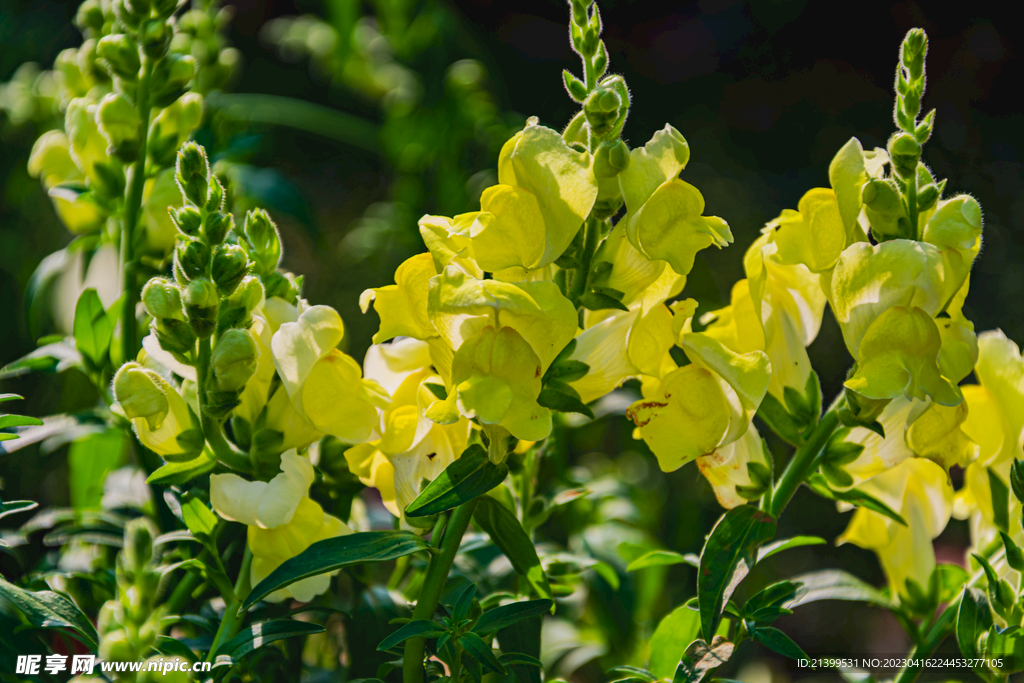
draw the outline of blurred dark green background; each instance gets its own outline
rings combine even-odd
[[[930,38],[925,109],[938,109],[936,131],[923,156],[938,177],[949,178],[948,191],[974,194],[985,210],[984,246],[974,271],[966,311],[979,331],[999,327],[1017,342],[1024,341],[1024,182],[1020,176],[1024,118],[1019,109],[1021,70],[1018,30],[1011,4],[859,3],[709,1],[677,4],[604,1],[601,6],[612,71],[625,75],[634,101],[623,137],[636,147],[667,122],[682,132],[691,145],[691,163],[681,176],[704,192],[708,212],[726,218],[737,241],[727,250],[701,252],[686,290],[708,311],[727,303],[731,284],[742,275],[741,257],[762,226],[812,187],[827,185],[828,161],[852,134],[868,147],[883,146],[892,129],[892,86],[898,42],[911,26],[924,26]],[[286,267],[306,276],[305,297],[338,308],[348,327],[348,350],[360,359],[378,322],[375,314],[361,315],[356,302],[363,288],[390,284],[396,265],[421,249],[413,215],[402,215],[402,207],[449,213],[472,210],[485,176],[471,178],[466,187],[450,188],[436,169],[416,175],[401,154],[413,144],[373,100],[335,80],[299,54],[285,61],[260,31],[271,18],[308,13],[325,16],[323,2],[239,0],[228,38],[244,55],[243,70],[232,91],[296,97],[353,115],[384,134],[345,141],[346,132],[323,136],[282,126],[254,126],[240,132],[250,183],[260,184],[283,231]],[[535,114],[543,124],[560,129],[576,111],[561,85],[561,69],[580,70],[568,44],[565,2],[479,2],[442,5],[435,48],[396,58],[420,75],[425,103],[436,99],[449,64],[465,58],[479,59],[490,73],[485,84],[502,114],[495,118],[508,128]],[[69,241],[39,183],[28,177],[24,164],[37,132],[31,125],[16,126],[0,116],[0,360],[7,362],[35,348],[22,303],[26,284],[41,258]],[[694,552],[719,511],[694,466],[662,476],[649,458],[645,466],[632,485],[644,514],[639,523],[670,548]],[[905,637],[892,619],[871,610],[818,602],[779,624],[812,654],[905,651]],[[59,50],[81,40],[70,22],[78,2],[3,0],[0,10],[0,82],[26,60],[49,65]],[[621,475],[623,466],[592,454],[597,450],[642,449],[613,418],[578,430],[568,464]],[[781,575],[827,566],[843,566],[873,582],[883,582],[873,555],[853,547],[792,550],[771,567]],[[810,532],[835,539],[849,518],[803,490],[785,519],[779,536]],[[849,359],[829,313],[810,353],[829,399],[839,387]],[[3,388],[27,395],[26,413],[40,415],[54,412],[67,386],[18,379]],[[686,566],[671,568],[665,580],[664,600],[651,608],[655,619],[690,594],[695,576]],[[472,132],[473,149],[448,155],[483,169],[493,165],[497,153],[492,130]],[[940,560],[959,561],[967,540],[966,525],[954,522],[938,542]],[[17,494],[60,504],[62,492],[38,479],[35,489]],[[627,619],[610,596],[609,620]],[[431,11],[439,5],[429,2],[409,3],[417,13]],[[458,125],[441,109],[436,126]],[[773,577],[753,578],[756,587]]]

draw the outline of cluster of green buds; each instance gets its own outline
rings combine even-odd
[[[908,32],[901,45],[899,62],[896,69],[894,119],[899,129],[888,141],[887,149],[891,164],[891,172],[888,177],[872,179],[862,187],[862,198],[867,216],[872,226],[872,233],[878,241],[901,238],[906,239],[921,239],[918,216],[933,207],[941,195],[946,181],[937,182],[929,169],[921,162],[922,146],[930,137],[935,123],[935,109],[931,110],[919,121],[925,85],[925,59],[927,51],[927,37],[922,29],[914,29]]]
[[[233,216],[225,210],[224,187],[210,169],[204,148],[192,142],[185,144],[178,154],[175,174],[184,202],[180,208],[171,210],[172,219],[179,232],[174,254],[173,279],[159,277],[151,279],[142,290],[142,302],[153,319],[151,327],[162,348],[174,355],[179,362],[209,370],[208,376],[200,372],[200,402],[205,413],[218,418],[224,418],[237,403],[238,395],[254,372],[259,352],[249,328],[252,324],[252,313],[264,298],[264,288],[259,278],[249,274],[254,265],[262,272],[272,260],[274,268],[281,253],[276,231],[264,212],[250,212],[245,221],[245,234],[237,235]]]
[[[104,603],[99,613],[97,626],[100,637],[99,656],[104,661],[141,661],[149,657],[160,633],[160,622],[163,612],[158,603],[162,576],[157,566],[154,543],[158,531],[146,517],[130,520],[125,528],[124,545],[116,560],[116,575],[117,597]],[[125,677],[133,681],[135,674],[128,673]]]

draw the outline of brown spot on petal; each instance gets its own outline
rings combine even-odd
[[[426,455],[427,459],[432,461],[436,456],[437,455],[436,452],[431,452],[433,453],[429,453]]]

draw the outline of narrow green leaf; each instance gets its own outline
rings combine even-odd
[[[992,468],[986,469],[990,487],[993,510],[993,522],[997,529],[1003,532],[1008,531],[1009,513],[1008,509],[1009,505],[1009,489],[1006,484],[1001,478]]]
[[[650,567],[674,565],[679,564],[686,564],[687,561],[682,554],[666,550],[653,550],[630,562],[626,569],[627,573]]]
[[[498,656],[498,661],[504,666],[511,666],[518,665],[542,668],[543,664],[538,658],[522,653],[506,653]]]
[[[750,615],[765,608],[783,604],[796,597],[802,584],[792,581],[780,581],[768,586],[747,600],[743,610],[745,614]]]
[[[386,561],[427,549],[429,545],[424,539],[410,532],[402,531],[376,531],[350,534],[327,539],[314,543],[297,556],[288,559],[253,588],[241,607],[242,612],[272,592],[304,578],[336,570],[346,565],[362,562],[373,562]]]
[[[712,530],[701,554],[697,590],[701,616],[702,632],[707,638],[716,632],[725,603],[754,564],[758,548],[774,536],[777,524],[769,514],[753,506],[743,505],[732,509],[725,513]]]
[[[967,587],[963,592],[956,622],[956,637],[959,648],[964,657],[969,660],[977,657],[981,654],[978,647],[978,641],[982,633],[987,632],[994,622],[985,592],[977,588]]]
[[[7,402],[13,400],[23,400],[23,397],[20,395],[12,393],[2,393],[0,396],[0,403]]]
[[[734,645],[721,636],[715,636],[710,646],[702,639],[695,640],[687,647],[682,658],[679,662],[673,678],[673,683],[700,683],[708,673],[727,662],[733,653]]]
[[[933,595],[938,595],[938,604],[951,603],[960,593],[968,582],[970,577],[968,572],[962,567],[952,564],[942,563],[937,565],[929,580],[929,592]],[[934,589],[931,585],[931,581],[935,583]]]
[[[491,647],[486,643],[475,633],[470,632],[464,634],[456,639],[465,651],[482,665],[485,669],[501,675],[506,675],[506,670],[502,664],[495,655]]]
[[[795,642],[779,629],[768,626],[754,629],[753,635],[756,640],[773,651],[784,656],[795,660],[808,659],[807,655]]]
[[[0,429],[4,429],[13,427],[28,426],[43,426],[43,421],[35,417],[12,414],[4,414],[0,416]]]
[[[830,487],[825,477],[818,473],[810,475],[806,483],[816,494],[828,499],[842,502],[846,502],[856,506],[865,508],[883,515],[907,527],[906,520],[886,504],[864,492],[857,489],[835,490]]]
[[[500,606],[483,613],[472,630],[476,633],[483,635],[488,635],[512,625],[522,620],[549,612],[554,605],[554,601],[547,599],[521,601]]]
[[[559,384],[565,384],[559,380],[555,380],[549,385],[544,387],[538,396],[537,401],[539,405],[559,412],[574,413],[580,413],[594,420],[594,412],[580,400],[578,394],[575,396],[560,389]]]
[[[196,538],[210,540],[218,522],[217,518],[205,503],[188,492],[181,496],[181,510],[184,523]]]
[[[304,636],[324,632],[324,627],[318,624],[294,620],[281,619],[259,622],[252,624],[243,630],[236,636],[219,647],[215,654],[214,668],[233,664],[250,652],[264,645],[286,638],[298,636]]]
[[[73,327],[75,340],[77,349],[97,367],[103,366],[108,352],[113,329],[102,303],[95,289],[89,288],[82,292],[76,305]]]
[[[71,444],[68,453],[70,500],[75,509],[98,509],[102,501],[106,476],[111,471],[119,467],[124,461],[126,450],[125,432],[117,429],[109,429],[102,432],[94,433]]]
[[[611,676],[617,676],[623,673],[628,681],[629,679],[645,681],[649,683],[653,683],[660,679],[650,671],[637,667],[626,665],[621,665],[608,670],[607,674]]]
[[[390,649],[413,637],[435,638],[444,632],[444,628],[440,625],[430,620],[422,619],[418,619],[407,623],[386,637],[377,647],[377,651],[385,651]]]
[[[1024,554],[1014,541],[1005,533],[1001,531],[999,531],[1004,546],[1007,562],[1013,569],[1019,572],[1024,572]]]
[[[168,486],[173,485],[181,485],[213,470],[218,461],[210,457],[208,450],[204,449],[196,459],[185,462],[167,463],[156,470],[147,478],[147,483],[151,484]]]
[[[786,539],[782,539],[766,545],[759,550],[757,561],[760,562],[775,554],[789,549],[806,546],[826,544],[827,540],[814,536],[799,536]]]
[[[31,625],[41,628],[68,628],[80,635],[83,643],[95,649],[98,642],[97,632],[90,621],[73,602],[58,593],[51,591],[30,591],[14,585],[0,577],[0,596],[5,598],[22,612]]]
[[[798,445],[801,440],[801,431],[800,426],[797,422],[789,413],[781,402],[771,394],[766,394],[759,407],[756,414],[775,434],[791,445]]]
[[[652,674],[658,679],[671,678],[687,647],[700,633],[700,614],[684,605],[676,608],[661,620],[650,640],[650,656],[649,667]]]
[[[790,581],[802,584],[795,597],[782,605],[790,610],[798,606],[824,600],[856,601],[869,603],[892,610],[895,606],[885,595],[851,574],[841,570],[822,570],[793,577]]]
[[[489,491],[502,483],[509,472],[507,464],[496,465],[490,461],[484,448],[479,444],[473,444],[456,460],[422,490],[415,500],[406,509],[406,516],[411,517],[429,516],[449,510]]]
[[[181,641],[173,637],[161,635],[157,637],[157,643],[153,646],[156,651],[163,655],[173,657],[180,657],[191,663],[198,661],[197,655],[186,645]]]
[[[481,496],[473,514],[474,522],[490,536],[492,540],[510,561],[515,571],[526,579],[537,594],[544,598],[552,598],[551,590],[533,542],[522,528],[516,517],[499,502],[488,496]]]
[[[13,514],[34,509],[38,506],[38,503],[34,501],[23,500],[19,501],[0,501],[0,518]]]

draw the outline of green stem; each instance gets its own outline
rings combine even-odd
[[[440,553],[432,555],[426,574],[413,614],[413,619],[431,619],[436,608],[449,573],[464,535],[467,530],[478,500],[475,498],[459,506],[453,511],[440,545]],[[403,659],[403,683],[423,683],[424,678],[423,659],[425,644],[424,637],[410,639],[406,642]]]
[[[907,179],[905,197],[907,204],[908,215],[910,226],[910,234],[907,239],[919,239],[918,227],[917,175],[915,166],[915,170],[911,178]]]
[[[566,297],[578,308],[579,306],[579,298],[587,291],[592,260],[597,248],[600,232],[600,221],[592,217],[588,217],[581,228],[584,232],[584,242],[580,256],[580,266],[574,270],[568,292]]]
[[[252,468],[248,456],[242,451],[228,441],[224,434],[221,423],[208,415],[204,409],[204,393],[210,376],[211,348],[212,344],[211,338],[207,337],[198,340],[198,356],[196,365],[197,375],[197,401],[202,429],[206,440],[217,459],[233,469],[244,472],[250,472]]]
[[[230,596],[223,596],[227,600],[223,618],[215,635],[206,659],[207,662],[213,662],[216,652],[220,645],[229,640],[235,636],[241,623],[241,615],[239,611],[242,602],[251,590],[250,579],[250,568],[253,557],[250,549],[247,545],[233,592]]]
[[[946,608],[919,645],[912,649],[908,656],[908,660],[913,663],[901,669],[892,683],[913,683],[916,679],[920,672],[922,663],[952,631],[956,620],[959,602]]]
[[[122,362],[127,362],[134,359],[138,350],[137,327],[135,312],[141,293],[136,281],[134,246],[135,231],[141,208],[146,176],[145,170],[151,109],[150,96],[150,82],[153,70],[153,62],[142,54],[142,74],[139,84],[137,100],[142,126],[138,159],[129,167],[120,246],[121,262],[125,296],[121,317],[122,327]]]
[[[813,466],[817,457],[839,425],[838,412],[830,409],[823,416],[812,432],[799,446],[780,478],[772,496],[769,512],[777,519],[799,487],[813,471]]]

